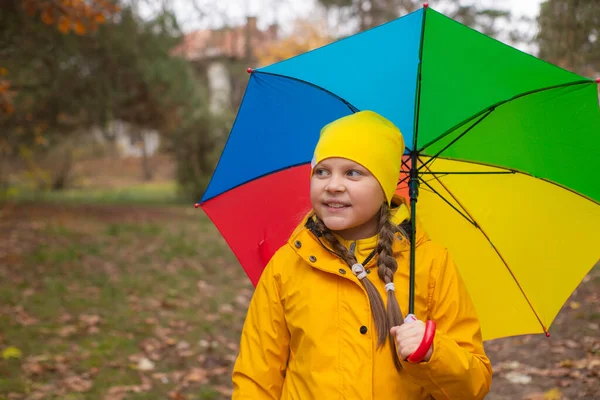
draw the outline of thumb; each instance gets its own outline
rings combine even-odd
[[[390,334],[395,337],[397,334],[397,329],[400,327],[396,326],[395,326],[390,329]]]

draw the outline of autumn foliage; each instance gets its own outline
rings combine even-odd
[[[268,65],[297,55],[325,45],[331,42],[333,38],[327,34],[325,27],[306,20],[299,20],[295,22],[295,26],[292,34],[267,46],[257,49],[256,56],[260,65]]]
[[[110,17],[120,11],[119,6],[108,0],[47,0],[43,1],[35,0],[22,0],[23,7],[26,13],[31,17],[38,16],[42,22],[48,25],[55,26],[61,33],[66,34],[73,32],[79,35],[83,35],[87,32],[92,32],[96,31],[99,25],[103,23]]]

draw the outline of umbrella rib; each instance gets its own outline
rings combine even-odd
[[[524,290],[523,288],[517,279],[516,276],[508,264],[506,260],[502,255],[499,250],[494,244],[488,235],[485,231],[472,215],[440,179],[436,179],[438,182],[450,195],[465,212],[470,218],[473,222],[473,224],[483,235],[490,244],[506,268],[524,297],[542,328],[546,336],[550,336],[548,330],[544,324]],[[431,186],[430,185],[426,183],[427,186]],[[435,173],[433,176],[435,177]]]
[[[519,98],[545,91],[578,85],[585,84],[595,84],[595,81],[587,79],[589,80],[582,80],[556,85],[546,87],[529,91],[513,96],[512,98],[500,101],[482,110],[452,127],[442,134],[420,148],[418,152],[421,152],[432,145],[466,124],[479,116],[489,110],[492,110],[496,108]]]
[[[495,108],[491,108],[483,115],[472,125],[462,133],[451,141],[451,142],[444,147],[417,169],[421,170],[426,167],[430,163],[436,159],[446,150],[453,145],[462,138],[476,126],[481,122],[495,110]]]
[[[261,74],[275,76],[292,80],[308,85],[317,89],[323,91],[332,96],[343,102],[353,113],[360,111],[359,109],[343,98],[328,90],[322,87],[307,81],[297,78],[275,73],[257,70],[252,72],[255,74]]]
[[[434,174],[437,175],[492,175],[516,174],[516,171],[491,171],[487,172],[475,171],[457,171],[451,172],[447,171],[449,172],[419,172],[419,174],[424,175]]]
[[[423,13],[420,36],[419,47],[419,51],[417,71],[416,82],[415,100],[413,122],[413,149],[416,149],[418,141],[419,121],[420,112],[422,79],[422,74],[423,56],[425,33],[427,10],[425,9]]]
[[[492,168],[502,169],[508,172],[516,174],[522,174],[534,178],[539,179],[550,184],[552,184],[570,192],[594,203],[600,205],[600,201],[578,192],[568,187],[556,182],[550,180],[545,178],[538,177],[532,174],[518,169],[510,168],[505,167],[493,164],[466,160],[448,157],[440,157],[435,158],[439,159],[460,162],[468,164],[472,164],[491,167]],[[430,166],[426,169],[430,170]]]
[[[275,174],[282,171],[295,168],[306,165],[310,165],[310,162],[302,162],[295,164],[291,165],[272,170],[255,177],[253,177],[237,184],[232,187],[222,191],[207,198],[202,198],[200,204],[206,203],[208,201],[230,191],[249,183],[267,176]]]
[[[461,211],[447,199],[442,195],[428,183],[428,182],[421,179],[421,180],[430,190],[430,191],[434,193],[439,197],[452,208],[464,218],[471,224],[475,227],[478,228],[476,222],[471,219]]]

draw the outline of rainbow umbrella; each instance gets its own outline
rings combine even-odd
[[[402,130],[408,148],[399,181],[398,191],[410,197],[413,219],[417,216],[431,238],[449,248],[478,311],[485,339],[530,333],[546,332],[565,301],[598,259],[600,246],[600,151],[600,116],[596,82],[545,62],[473,30],[427,7],[394,21],[251,73],[244,99],[219,162],[200,205],[220,231],[255,285],[265,265],[310,208],[309,193],[310,163],[321,126],[358,110],[372,109],[394,122]],[[414,281],[410,289],[410,313],[413,309]]]

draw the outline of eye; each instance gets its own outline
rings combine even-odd
[[[351,177],[358,177],[363,175],[363,173],[362,172],[355,169],[352,169],[347,171],[347,175]]]
[[[314,172],[314,175],[319,176],[327,176],[329,173],[330,172],[323,168],[316,168]]]

